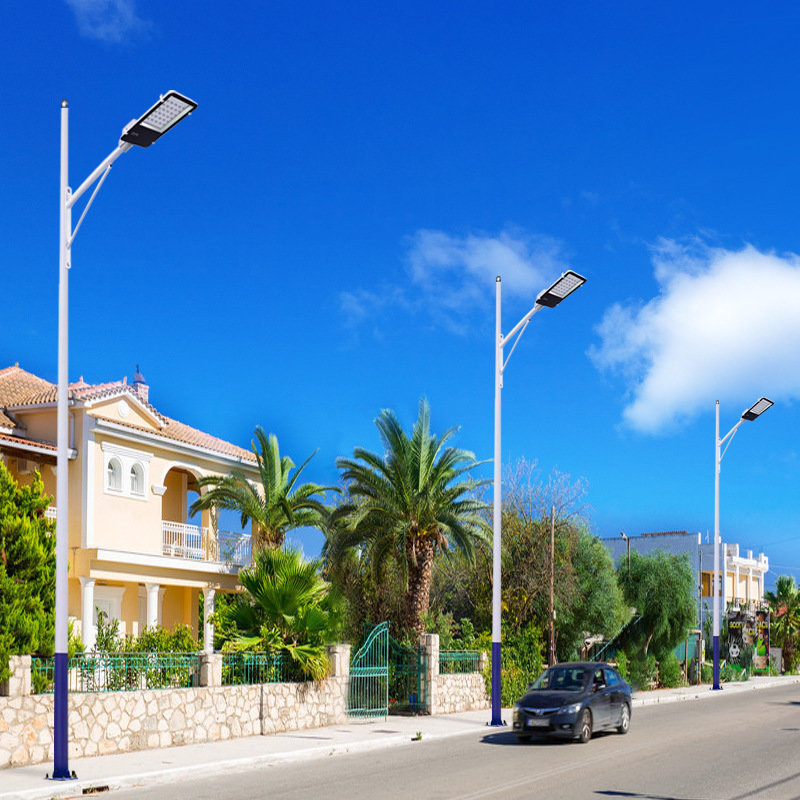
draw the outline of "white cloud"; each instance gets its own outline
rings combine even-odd
[[[793,254],[783,256],[760,252],[749,245],[737,252],[708,247],[696,239],[687,245],[663,239],[653,249],[654,272],[661,289],[660,295],[641,305],[615,305],[608,309],[597,329],[602,343],[590,349],[590,356],[599,368],[620,371],[629,386],[630,400],[622,415],[635,430],[657,433],[712,407],[715,400],[734,403],[738,413],[764,394],[774,400],[800,399],[800,257]]]
[[[503,297],[522,297],[532,303],[538,293],[567,268],[558,241],[547,237],[531,235],[519,230],[508,230],[495,235],[468,235],[461,237],[434,230],[420,230],[408,238],[407,266],[410,283],[381,287],[379,292],[367,288],[340,294],[340,306],[350,324],[362,322],[366,317],[384,313],[388,307],[400,307],[406,312],[424,314],[428,319],[456,333],[463,333],[475,326],[471,312],[491,307],[494,297],[496,275],[503,277]]]
[[[122,42],[128,35],[143,32],[151,25],[137,16],[134,0],[65,0],[75,15],[81,35],[90,38],[113,43]]]

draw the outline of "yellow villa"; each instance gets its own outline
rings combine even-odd
[[[250,561],[250,533],[219,531],[215,512],[204,511],[198,525],[187,524],[187,511],[198,491],[197,480],[203,476],[227,474],[236,466],[258,477],[253,453],[162,415],[149,401],[149,389],[138,369],[131,385],[124,380],[91,386],[81,379],[69,387],[69,614],[88,649],[94,645],[98,609],[119,620],[121,632],[135,635],[146,626],[188,624],[197,635],[200,592],[205,598],[207,648],[213,640],[213,628],[207,623],[217,591],[236,591],[238,569]],[[0,370],[0,459],[19,483],[29,483],[37,469],[55,503],[47,512],[56,518],[56,386],[16,365]]]

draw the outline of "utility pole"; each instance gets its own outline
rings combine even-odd
[[[549,598],[549,654],[548,663],[550,667],[556,662],[555,651],[554,612],[554,541],[555,519],[555,505],[553,504],[551,508],[550,543],[550,575]]]

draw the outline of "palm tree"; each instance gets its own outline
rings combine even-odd
[[[770,606],[771,620],[771,638],[777,646],[781,646],[784,670],[790,671],[797,646],[797,640],[800,635],[800,588],[795,585],[795,581],[792,576],[782,575],[777,578],[775,592],[768,591],[764,594]]]
[[[248,593],[238,596],[231,605],[222,608],[217,618],[219,626],[217,638],[227,641],[229,647],[235,650],[255,649],[286,653],[306,675],[315,680],[325,678],[329,665],[326,644],[336,634],[338,619],[336,598],[330,595],[329,586],[320,574],[321,561],[306,561],[298,550],[287,547],[262,549],[256,553],[253,563],[239,572],[239,580]]]
[[[250,519],[253,523],[253,533],[255,549],[263,547],[282,547],[287,530],[307,526],[322,529],[327,512],[326,506],[316,496],[328,490],[340,491],[334,487],[321,486],[314,483],[295,485],[299,475],[316,452],[311,454],[292,476],[294,462],[287,456],[281,457],[277,437],[271,432],[268,437],[260,426],[255,431],[259,447],[252,441],[251,446],[256,458],[261,484],[254,484],[242,469],[236,468],[228,476],[209,476],[198,480],[199,488],[212,487],[192,504],[189,514],[212,507],[237,511],[241,515],[242,528]]]
[[[440,437],[431,434],[429,405],[422,399],[419,414],[409,439],[393,411],[383,410],[375,422],[385,449],[383,457],[361,448],[355,448],[353,459],[339,458],[337,464],[349,491],[349,498],[332,512],[326,556],[335,558],[337,553],[356,548],[378,569],[391,557],[400,565],[405,587],[405,611],[407,628],[418,633],[424,632],[423,616],[428,612],[432,569],[435,554],[455,547],[471,558],[475,542],[487,539],[489,529],[482,513],[487,507],[471,493],[487,481],[457,480],[478,463],[470,452],[445,445],[458,429],[450,428]]]

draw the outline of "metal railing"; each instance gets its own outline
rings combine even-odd
[[[479,671],[479,665],[480,653],[476,651],[440,651],[439,656],[439,670],[440,674],[465,674]]]
[[[162,555],[194,560],[226,562],[238,565],[248,565],[251,559],[251,538],[249,534],[218,531],[215,538],[213,533],[207,528],[184,523],[162,520]]]
[[[222,685],[251,685],[265,683],[299,682],[305,680],[302,676],[298,667],[284,653],[256,652],[231,652],[222,654]]]
[[[199,685],[199,656],[195,653],[153,653],[132,652],[128,653],[88,653],[68,659],[68,692],[105,692],[194,687]],[[34,694],[53,693],[54,658],[33,657],[31,661],[32,690]]]

